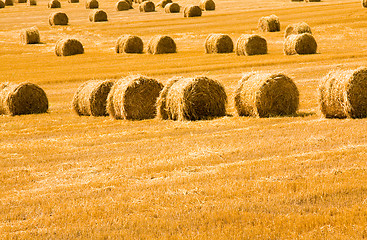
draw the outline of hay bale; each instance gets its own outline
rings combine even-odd
[[[14,4],[13,0],[5,0],[5,3],[4,1],[5,6],[13,6]]]
[[[30,27],[32,28],[23,29],[20,34],[21,43],[24,44],[35,44],[40,43],[40,35],[37,27]]]
[[[191,6],[186,6],[184,9],[184,17],[200,17],[202,15],[202,11],[200,7],[195,5],[189,5]]]
[[[284,46],[284,52],[286,55],[303,54],[315,54],[317,50],[317,45],[316,41],[312,35],[308,33],[304,33],[302,34],[290,35],[285,39]]]
[[[65,13],[61,12],[54,12],[49,15],[49,22],[50,26],[59,25],[67,25],[68,23],[68,17]]]
[[[202,11],[214,11],[216,6],[214,1],[212,0],[201,0],[199,5]]]
[[[367,117],[367,67],[362,67],[354,70],[332,70],[320,81],[319,90],[319,97],[320,109],[323,115],[327,118],[363,118]]]
[[[27,0],[27,6],[36,6],[37,5],[37,1],[35,0]]]
[[[180,8],[179,4],[175,3],[169,3],[165,5],[164,9],[166,13],[178,13],[180,12]]]
[[[165,8],[166,5],[173,2],[171,1],[173,0],[164,0],[160,1],[157,5],[157,7]]]
[[[60,39],[60,40],[56,42],[55,50],[55,54],[58,56],[69,56],[78,54],[82,54],[84,53],[84,49],[82,43],[79,41],[75,39],[66,38],[64,39]]]
[[[69,3],[79,3],[79,0],[68,0]]]
[[[0,8],[5,8],[5,3],[1,0],[0,1]]]
[[[235,106],[239,116],[267,117],[289,115],[295,114],[298,108],[299,102],[299,93],[297,88],[292,79],[283,74],[259,73],[253,73],[246,74],[239,82],[239,84],[236,90],[235,99]]]
[[[307,23],[303,22],[298,22],[300,23],[291,24],[287,26],[285,30],[285,34],[284,36],[285,38],[292,34],[298,34],[307,33],[312,34],[311,28],[310,27]]]
[[[97,9],[96,9],[92,11],[91,11],[89,15],[89,20],[92,22],[99,22],[108,21],[107,14],[105,11]]]
[[[172,53],[176,53],[176,44],[172,38],[168,36],[158,35],[153,37],[152,37],[148,43],[148,47],[147,52],[151,54],[159,54]]]
[[[61,4],[60,1],[56,0],[51,0],[50,2],[49,0],[48,7],[49,8],[61,8]]]
[[[229,53],[233,52],[233,42],[231,38],[228,35],[224,34],[211,34],[206,38],[205,45],[205,52],[208,53]]]
[[[290,0],[293,2],[302,2],[304,0]]]
[[[28,1],[26,0],[18,0],[18,3],[26,3]]]
[[[261,17],[259,20],[258,24],[258,28],[260,31],[267,32],[275,32],[280,31],[280,23],[279,18],[275,15],[271,15],[266,17]]]
[[[21,84],[9,83],[4,83],[0,84],[0,114],[13,115],[34,114],[43,113],[47,112],[48,108],[48,99],[43,89],[36,85],[31,83],[26,82]]]
[[[150,119],[156,117],[156,101],[163,87],[163,85],[156,80],[141,76],[131,76],[122,79],[116,82],[112,88],[108,96],[107,101],[107,109],[109,114],[116,119],[124,119],[135,120]]]
[[[305,0],[305,2],[320,2],[322,0]]]
[[[119,11],[124,11],[128,10],[132,8],[132,6],[128,1],[124,0],[121,0],[117,2],[116,5],[116,10]]]
[[[200,120],[211,119],[217,117],[225,116],[226,112],[227,95],[224,88],[221,83],[206,77],[196,77],[194,78],[180,78],[172,79],[161,93],[157,105],[158,117],[164,119],[181,120]]]
[[[362,0],[362,6],[365,8],[367,8],[367,0]]]
[[[124,35],[120,37],[119,37],[117,41],[116,48],[115,46],[116,53],[142,53],[143,51],[143,42],[140,37],[131,35]]]
[[[142,2],[139,6],[140,13],[141,12],[154,12],[155,10],[155,4],[151,1],[146,1]]]
[[[113,81],[109,80],[91,80],[84,83],[79,87],[74,96],[72,104],[74,110],[78,115],[83,116],[81,115],[88,116],[106,116],[108,115],[106,107],[107,105],[107,97],[113,85]]]
[[[94,9],[99,8],[99,2],[96,0],[87,0],[86,3],[86,9]]]
[[[258,55],[267,54],[267,43],[266,39],[258,35],[254,34],[242,34],[239,39],[238,39],[235,47],[235,51],[237,55],[244,55],[248,56],[253,55]]]

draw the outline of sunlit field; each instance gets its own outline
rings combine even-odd
[[[100,9],[107,11],[109,22],[90,23],[84,0],[73,4],[61,0],[62,9],[48,9],[46,0],[39,0],[37,6],[28,7],[19,3],[0,9],[0,82],[32,82],[44,88],[49,100],[49,111],[44,114],[0,117],[0,239],[358,239],[367,238],[367,123],[365,119],[325,119],[320,114],[317,89],[320,79],[333,69],[353,69],[367,64],[367,10],[362,7],[361,1],[324,0],[316,3],[292,2],[288,0],[216,0],[216,11],[204,11],[202,17],[184,18],[183,13],[167,14],[161,7],[150,13],[141,13],[135,3],[132,10],[119,12],[115,10],[116,1],[100,0]],[[116,120],[111,117],[80,117],[71,109],[73,96],[79,85],[89,79],[115,79],[136,74],[149,76],[165,84],[174,76],[205,76],[220,81],[225,87],[228,97],[227,116],[207,121],[175,121],[154,119],[139,121]],[[292,78],[300,91],[300,106],[297,115],[290,117],[256,118],[238,116],[234,107],[234,93],[241,76],[249,71],[281,72]],[[205,54],[204,43],[209,33],[226,33],[235,41],[244,33],[256,33],[267,39],[269,54],[254,56],[238,56],[234,53],[226,54]],[[301,21],[308,23],[318,44],[317,54],[286,56],[283,52],[284,31],[287,25]],[[150,38],[158,34],[170,35],[177,43],[177,54],[146,55],[146,45]],[[144,54],[117,54],[114,49],[118,37],[124,34],[133,34],[141,37],[144,43]],[[58,58],[54,51],[56,41],[64,37],[78,38],[84,44],[85,54]],[[264,33],[257,30],[258,18],[273,14],[278,15],[281,25],[281,32]],[[20,29],[37,25],[41,36],[41,44],[21,45],[19,35]],[[64,11],[69,17],[69,26],[48,26],[48,15],[56,11]],[[177,0],[181,6],[200,1]]]

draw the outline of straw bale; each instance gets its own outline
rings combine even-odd
[[[40,35],[37,27],[33,27],[25,29],[22,30],[20,34],[21,43],[24,44],[35,44],[40,43]]]
[[[48,8],[61,8],[61,4],[60,1],[56,0],[52,0],[48,2]]]
[[[189,5],[184,8],[184,17],[200,17],[202,15],[202,11],[200,7],[195,5]]]
[[[116,48],[115,46],[116,53],[142,53],[143,51],[143,42],[140,37],[131,35],[124,35],[120,37],[119,37],[117,41]]]
[[[367,8],[367,0],[362,0],[362,6],[365,8]]]
[[[205,45],[205,52],[208,53],[229,53],[233,52],[233,42],[231,38],[228,35],[224,34],[211,34],[206,38]]]
[[[94,9],[99,8],[99,2],[96,0],[87,0],[86,3],[86,8],[89,9]]]
[[[61,39],[58,41],[57,42],[55,48],[55,54],[58,56],[69,56],[78,54],[82,54],[84,53],[84,49],[82,43],[76,39],[66,38],[65,39]]]
[[[260,31],[267,32],[275,32],[280,31],[280,23],[279,18],[275,15],[274,14],[266,17],[261,17],[259,20],[258,24],[258,28]]]
[[[37,5],[37,1],[35,0],[27,0],[27,6],[36,6]]]
[[[171,1],[173,0],[161,0],[157,5],[157,7],[165,8],[166,5],[173,2]]]
[[[285,38],[292,34],[298,34],[307,33],[312,34],[311,28],[310,27],[307,23],[303,22],[298,22],[300,23],[291,24],[287,26],[285,30],[285,34],[284,36]]]
[[[179,4],[175,3],[168,3],[164,8],[166,13],[178,13],[180,12],[180,8]]]
[[[28,1],[26,0],[19,0],[16,2],[21,3],[26,3]]]
[[[216,6],[214,1],[212,0],[201,0],[199,5],[202,11],[211,11],[215,10],[215,8]]]
[[[308,33],[305,33],[301,34],[290,35],[285,39],[284,46],[284,52],[286,55],[303,54],[315,54],[317,50],[317,45],[316,41],[312,35]]]
[[[172,38],[168,36],[161,35],[157,35],[157,36],[152,37],[148,43],[148,47],[147,52],[151,54],[159,54],[172,53],[176,53],[176,44]]]
[[[235,47],[235,51],[237,55],[247,55],[245,56],[254,55],[258,55],[267,54],[267,43],[266,39],[258,35],[254,34],[242,34],[239,39],[238,39]]]
[[[121,0],[117,2],[116,5],[116,10],[119,11],[124,11],[128,10],[132,8],[132,6],[128,1],[124,0]]]
[[[142,2],[139,6],[140,13],[141,12],[154,12],[155,10],[155,4],[151,1],[146,1]]]
[[[68,0],[69,3],[79,3],[79,0]]]
[[[49,22],[50,26],[57,25],[67,25],[68,23],[68,15],[67,17],[66,13],[60,12],[54,12],[49,15]]]
[[[5,0],[4,2],[5,6],[13,6],[14,4],[13,0]]]
[[[92,22],[99,22],[108,21],[107,13],[105,11],[98,9],[94,9],[96,10],[92,10],[89,15],[89,20]]]
[[[5,4],[4,1],[0,0],[0,8],[5,8]]]

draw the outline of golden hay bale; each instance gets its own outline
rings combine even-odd
[[[128,10],[132,8],[132,6],[128,1],[124,0],[121,0],[117,2],[116,5],[116,10],[119,11],[124,11]]]
[[[94,9],[99,8],[99,2],[96,0],[87,0],[86,3],[86,8],[89,9]]]
[[[1,0],[0,1],[0,8],[5,8],[5,3]]]
[[[28,1],[26,0],[18,0],[18,3],[26,3]]]
[[[35,44],[40,43],[40,35],[37,27],[30,27],[32,28],[23,29],[20,34],[21,43],[24,44]]]
[[[146,1],[142,2],[139,6],[140,13],[141,12],[154,12],[155,10],[155,4],[151,1]]]
[[[303,22],[298,22],[300,23],[291,24],[287,26],[285,30],[285,34],[284,36],[285,38],[290,35],[293,34],[298,34],[307,33],[312,34],[311,28],[310,27],[307,23]]]
[[[184,17],[200,17],[202,15],[202,11],[200,7],[195,5],[189,5],[191,6],[186,6],[184,9]]]
[[[120,37],[119,36],[115,49],[116,53],[142,53],[143,51],[143,42],[140,37],[131,35],[124,35]]]
[[[160,1],[157,5],[157,7],[165,8],[166,5],[173,2],[171,1],[173,0],[164,0]]]
[[[176,44],[172,38],[168,36],[158,35],[153,37],[152,37],[148,43],[148,47],[147,52],[151,54],[159,54],[172,53],[176,53]]]
[[[84,53],[84,49],[82,43],[79,41],[75,39],[66,38],[64,39],[60,39],[60,40],[56,42],[55,50],[55,54],[58,56],[69,56],[78,54],[82,54]]]
[[[367,0],[362,0],[362,6],[365,8],[367,8]]]
[[[235,106],[239,116],[266,117],[288,115],[295,114],[298,108],[299,102],[299,93],[297,88],[292,79],[283,74],[259,73],[253,73],[246,74],[239,82],[239,84],[236,90],[235,99]]]
[[[169,3],[165,5],[164,9],[166,13],[178,13],[180,12],[180,8],[179,4],[175,3]]]
[[[107,97],[113,85],[113,81],[109,80],[91,80],[84,83],[79,87],[74,96],[72,104],[74,110],[78,115],[83,116],[81,115],[88,116],[106,116],[108,115],[106,107],[107,105]]]
[[[116,119],[126,119],[135,120],[150,119],[156,117],[156,101],[163,87],[163,85],[156,80],[141,76],[132,76],[121,79],[115,83],[110,92],[107,99],[107,109],[109,114]]]
[[[267,32],[275,32],[280,31],[280,23],[279,18],[275,15],[271,15],[266,17],[261,17],[259,20],[258,24],[258,28],[260,31]]]
[[[212,0],[201,0],[199,5],[201,9],[201,10],[206,11],[211,11],[215,10],[216,4],[215,6],[215,2]]]
[[[79,3],[79,0],[68,0],[69,3]]]
[[[97,9],[96,9],[92,11],[91,11],[89,15],[89,20],[92,22],[99,22],[108,21],[107,14],[105,11]]]
[[[229,53],[233,52],[233,42],[231,38],[228,35],[224,34],[211,34],[206,38],[205,45],[205,52],[208,53]]]
[[[27,6],[36,6],[37,5],[37,1],[35,0],[27,0]]]
[[[4,4],[6,5],[4,6],[13,6],[14,5],[13,0],[5,0]]]
[[[258,35],[254,34],[242,34],[239,39],[238,39],[235,47],[235,51],[237,55],[244,55],[248,56],[253,55],[258,55],[267,54],[267,43],[266,39]]]
[[[61,4],[60,1],[56,0],[51,0],[50,2],[49,0],[48,7],[49,8],[61,8]]]
[[[54,12],[49,15],[49,22],[50,26],[57,25],[67,25],[68,23],[68,17],[65,13],[61,12]]]
[[[290,0],[293,2],[302,2],[304,0]]]
[[[317,50],[317,45],[316,41],[312,35],[308,33],[304,33],[302,34],[290,35],[285,39],[284,46],[284,52],[286,55],[303,54],[315,54]]]
[[[354,70],[332,70],[320,81],[319,90],[319,98],[321,113],[327,118],[363,118],[367,117],[367,67],[362,67]]]
[[[221,83],[206,77],[197,77],[193,78],[180,78],[172,79],[161,93],[159,100],[157,102],[158,117],[164,119],[181,120],[200,120],[211,119],[217,117],[225,116],[226,112],[227,95],[224,88]]]
[[[43,113],[47,112],[48,108],[48,99],[43,89],[36,85],[31,83],[24,83],[19,84],[11,83],[4,83],[0,84],[0,114],[13,115],[32,114]]]
[[[305,2],[320,2],[320,0],[305,0]]]

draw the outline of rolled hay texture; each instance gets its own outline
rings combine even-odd
[[[55,54],[58,56],[69,56],[78,54],[82,54],[84,53],[84,49],[82,43],[76,39],[73,39],[67,38],[65,39],[61,39],[58,41],[57,42],[55,48]]]
[[[49,0],[48,7],[49,8],[61,8],[61,4],[60,1],[56,0],[51,0],[50,2]]]
[[[286,55],[303,54],[315,54],[317,50],[317,45],[316,41],[312,35],[308,33],[304,33],[302,34],[290,35],[285,39],[284,46],[284,52]]]
[[[143,51],[143,42],[141,38],[137,36],[129,35],[124,35],[118,38],[115,50],[116,50],[116,53],[142,53]]]
[[[165,5],[164,9],[166,13],[178,13],[180,12],[180,8],[179,4],[175,3],[169,3]]]
[[[37,1],[35,0],[27,0],[27,6],[36,6],[37,5]]]
[[[142,2],[139,6],[140,13],[141,12],[154,12],[155,10],[155,4],[151,1],[146,1]]]
[[[107,99],[107,110],[110,115],[116,119],[141,120],[154,118],[156,115],[156,102],[162,89],[163,89],[163,85],[156,80],[141,76],[132,76],[121,79],[115,83],[110,92]]]
[[[5,3],[1,0],[0,1],[0,8],[4,8],[5,7]]]
[[[26,82],[26,83],[17,84],[13,83],[4,83],[0,84],[0,114],[11,115],[36,114],[39,113],[43,113],[47,112],[48,108],[48,99],[43,89],[36,85],[31,83]]]
[[[96,9],[96,10],[91,11],[89,15],[89,20],[92,22],[99,22],[108,21],[107,13],[105,11]]]
[[[319,97],[320,109],[323,115],[327,118],[363,118],[367,117],[367,67],[363,67],[353,70],[332,70],[320,81],[319,90]]]
[[[285,38],[292,34],[298,34],[307,33],[312,34],[311,28],[310,27],[307,23],[303,22],[298,22],[300,23],[291,24],[287,26],[285,30],[285,34],[284,36]]]
[[[197,77],[193,78],[181,78],[171,79],[165,88],[161,93],[157,103],[158,117],[162,119],[181,120],[200,120],[211,119],[217,117],[225,116],[226,112],[227,96],[224,88],[221,83],[206,77]]]
[[[258,35],[254,34],[242,34],[238,40],[237,40],[235,48],[235,51],[237,55],[244,55],[248,56],[253,55],[258,55],[267,54],[267,43],[266,39]]]
[[[28,1],[26,0],[18,0],[18,3],[26,3]]]
[[[233,52],[233,42],[231,38],[228,35],[224,34],[211,34],[206,38],[205,45],[205,52],[208,53],[229,53]]]
[[[30,27],[32,28],[23,29],[20,34],[21,43],[24,44],[35,44],[40,43],[40,35],[37,27]]]
[[[294,82],[290,78],[283,74],[261,73],[249,73],[240,80],[235,95],[235,106],[239,116],[268,117],[290,115],[295,114],[299,105],[299,92]]]
[[[171,1],[173,0],[163,0],[161,1],[156,5],[162,8],[165,8],[166,5],[173,2]]]
[[[60,12],[54,12],[49,15],[49,22],[50,26],[59,25],[67,25],[68,23],[68,15],[67,17],[66,13]]]
[[[79,0],[68,0],[69,3],[79,3]]]
[[[13,6],[14,4],[13,0],[5,0],[5,3],[4,1],[5,6]]]
[[[72,104],[74,110],[78,115],[83,116],[108,116],[106,105],[107,107],[107,97],[113,85],[113,81],[109,80],[92,80],[84,83],[79,87],[74,96]]]
[[[99,2],[96,0],[87,0],[86,3],[86,8],[89,9],[94,9],[99,8]]]
[[[367,0],[362,0],[362,6],[365,8],[367,8]]]
[[[147,52],[151,54],[161,54],[172,53],[176,53],[176,44],[172,38],[168,36],[158,35],[153,37],[152,37],[148,43],[148,47]]]
[[[184,9],[184,17],[198,17],[202,16],[202,11],[200,7],[195,5],[189,5],[191,6],[186,6]]]
[[[258,28],[260,31],[267,32],[275,32],[280,31],[280,23],[279,18],[275,15],[271,15],[266,17],[261,17],[259,20],[258,24]]]
[[[118,1],[116,4],[116,10],[119,11],[124,11],[128,10],[132,8],[132,6],[129,2],[125,0],[120,0],[122,1]]]
[[[216,4],[215,6],[215,2],[212,0],[201,0],[199,5],[201,9],[201,10],[206,11],[211,11],[215,10]]]

